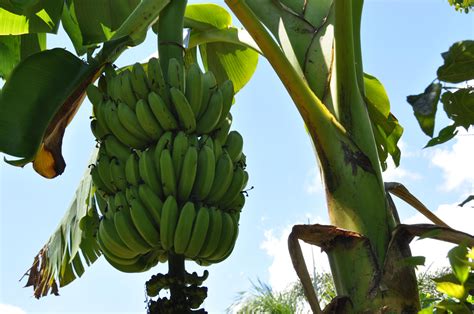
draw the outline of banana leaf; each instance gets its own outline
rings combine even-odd
[[[81,277],[85,270],[85,265],[89,266],[96,261],[101,254],[95,235],[97,231],[99,223],[99,217],[95,206],[93,185],[89,169],[87,169],[75,193],[69,208],[62,219],[57,228],[43,247],[35,257],[32,265],[25,275],[28,279],[25,287],[33,286],[34,292],[34,297],[40,298],[50,294],[58,295],[58,289],[69,284],[78,277]],[[95,150],[92,156],[90,163],[94,162],[97,156],[97,150]]]

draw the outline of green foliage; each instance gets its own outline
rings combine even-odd
[[[436,310],[436,313],[453,313],[470,314],[474,309],[474,264],[473,260],[474,254],[474,249],[470,249],[463,245],[458,245],[449,251],[448,256],[451,267],[451,269],[446,269],[436,275],[433,279],[438,293],[433,294],[424,292],[422,286],[420,291],[423,291],[424,298],[421,298],[423,310],[419,313],[432,313]],[[432,288],[432,282],[428,286]]]
[[[38,1],[36,0],[22,1],[0,0],[0,35],[18,35],[32,33],[56,33],[58,29],[64,1],[62,0],[50,0]]]
[[[25,34],[17,36],[9,35],[11,36],[0,36],[0,54],[2,57],[0,60],[0,77],[6,80],[15,66],[21,61],[33,54],[42,51],[46,48],[46,33],[38,33],[36,34]]]
[[[379,159],[384,171],[387,167],[386,160],[389,154],[390,154],[396,166],[398,166],[400,161],[401,152],[397,144],[400,139],[403,132],[403,128],[395,117],[390,111],[390,102],[383,85],[378,79],[366,73],[364,75],[365,98],[377,146]]]
[[[467,83],[474,78],[474,41],[470,40],[465,40],[453,44],[447,52],[441,53],[445,63],[437,69],[437,78],[439,82],[431,83],[422,94],[408,96],[407,101],[413,106],[414,114],[423,132],[432,138],[425,147],[437,145],[448,141],[454,137],[457,133],[456,127],[462,127],[467,130],[471,125],[474,125],[474,88]],[[435,122],[435,115],[439,101],[443,102],[443,107],[448,117],[453,121],[452,125],[442,128],[437,136],[433,137]],[[465,85],[449,86],[445,83],[461,83],[465,81]]]
[[[17,165],[23,165],[31,161],[36,155],[49,124],[57,112],[71,95],[90,74],[91,68],[75,56],[63,49],[52,49],[35,54],[21,62],[12,72],[5,84],[0,95],[0,151],[24,159]]]
[[[474,1],[472,0],[448,0],[449,4],[453,6],[454,6],[456,11],[460,11],[462,12],[469,13],[470,9],[472,9],[474,6]]]

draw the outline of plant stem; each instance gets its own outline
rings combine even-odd
[[[167,78],[169,60],[173,58],[177,59],[183,65],[184,46],[183,48],[183,34],[184,16],[187,0],[174,0],[161,12],[158,24],[159,33],[158,38],[158,49],[160,62],[165,78]]]
[[[183,292],[183,287],[182,283],[184,282],[185,276],[185,269],[184,256],[175,254],[170,252],[168,256],[168,265],[169,269],[168,274],[171,278],[177,279],[177,283],[171,284],[170,289],[170,293],[171,295],[170,300],[172,300],[174,304],[178,305],[178,304],[182,305],[186,304],[186,297]]]

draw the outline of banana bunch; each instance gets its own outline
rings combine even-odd
[[[231,80],[218,85],[212,72],[202,73],[198,65],[193,63],[186,71],[177,60],[171,58],[167,78],[163,75],[159,60],[153,57],[145,68],[139,63],[118,73],[110,67],[100,79],[98,86],[90,85],[87,90],[87,94],[93,105],[93,117],[90,127],[100,146],[97,161],[91,168],[91,175],[96,188],[95,199],[102,216],[98,232],[98,241],[106,258],[113,267],[125,272],[140,272],[167,260],[167,252],[172,251],[204,265],[223,261],[232,251],[237,237],[240,212],[245,203],[244,190],[247,184],[246,158],[243,152],[243,138],[236,130],[231,131],[232,117],[230,111],[234,96],[234,90]]]

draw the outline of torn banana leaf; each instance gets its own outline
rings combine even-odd
[[[95,235],[99,225],[99,217],[95,205],[93,197],[94,193],[92,181],[89,169],[87,169],[76,191],[72,202],[56,230],[36,256],[32,265],[25,275],[28,279],[25,287],[33,286],[34,292],[34,297],[39,298],[51,294],[58,295],[58,289],[68,284],[84,273],[85,269],[84,265],[90,266],[101,254]],[[95,160],[97,153],[96,149],[91,160],[91,164]]]

